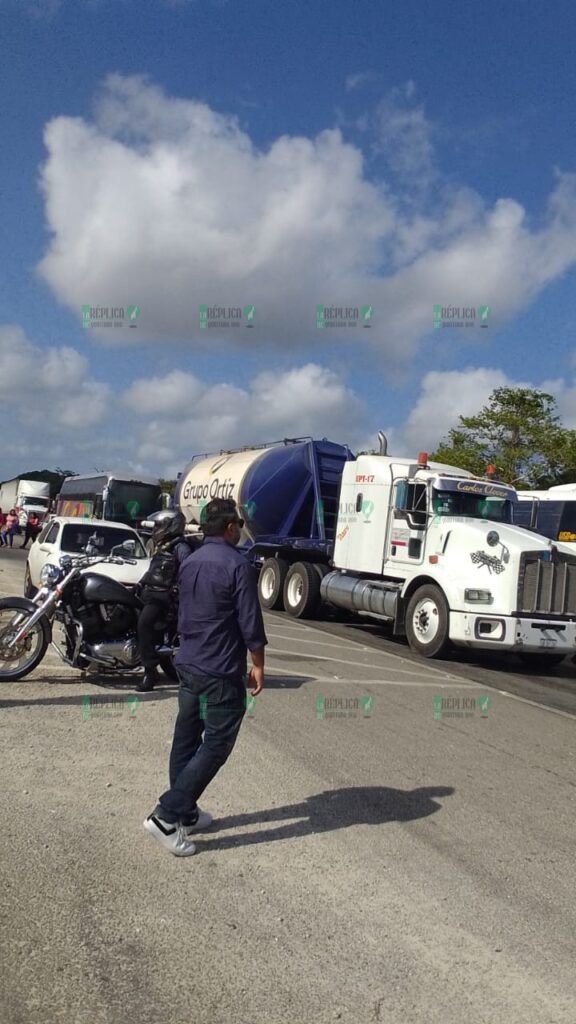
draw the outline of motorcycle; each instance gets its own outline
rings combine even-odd
[[[141,666],[137,637],[137,620],[143,605],[138,592],[100,573],[91,571],[96,564],[136,564],[136,559],[112,555],[98,558],[61,556],[59,565],[45,564],[40,573],[41,586],[33,599],[11,597],[0,600],[0,681],[14,681],[29,675],[43,660],[48,646],[52,646],[66,664],[83,671],[93,666],[123,674],[132,673]],[[169,679],[177,680],[177,674],[172,660],[177,647],[177,617],[175,603],[172,603],[162,624],[156,649],[160,666]],[[61,624],[64,641],[63,649],[53,639],[54,622]]]

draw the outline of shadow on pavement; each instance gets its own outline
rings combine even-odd
[[[296,818],[301,820],[266,830],[261,830],[238,835],[196,840],[198,853],[295,838],[360,825],[380,825],[394,821],[411,821],[431,815],[442,808],[437,798],[449,796],[455,792],[454,787],[432,786],[406,791],[384,787],[353,787],[323,792],[312,796],[297,804],[217,819],[210,830],[210,834],[232,828],[271,822],[280,822]]]
[[[119,699],[123,692],[128,700],[137,696],[139,701],[143,703],[152,701],[173,700],[177,695],[178,688],[177,684],[167,684],[151,692],[139,693],[135,690],[135,686],[114,687],[109,683],[105,683],[107,690],[101,693],[89,693],[90,698],[96,703],[103,702],[108,698]],[[84,695],[79,694],[71,696],[66,696],[31,698],[0,699],[0,710],[7,708],[27,706],[31,707],[54,706],[82,706],[82,699]],[[71,683],[70,677],[60,680],[55,679],[54,682],[65,683]],[[91,684],[97,685],[91,680]]]

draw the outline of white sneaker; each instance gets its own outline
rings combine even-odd
[[[181,857],[193,855],[196,851],[194,843],[188,840],[183,826],[166,822],[161,819],[152,813],[144,822],[144,828],[173,855]]]
[[[197,822],[193,825],[183,825],[181,826],[184,836],[188,837],[195,833],[206,831],[212,825],[213,817],[209,812],[203,811],[199,808],[199,816]]]

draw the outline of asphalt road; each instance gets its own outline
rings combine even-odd
[[[30,679],[0,686],[5,814],[0,834],[2,927],[1,1024],[185,1024],[320,1024],[337,1020],[351,1024],[574,1024],[576,1017],[574,859],[574,689],[571,665],[543,680],[481,662],[423,663],[370,627],[342,623],[304,624],[275,614],[268,617],[268,685],[245,720],[235,751],[202,800],[217,818],[213,830],[198,839],[198,855],[179,861],[157,847],[141,826],[165,785],[176,690],[170,682],[138,703],[101,704],[102,698],[134,696],[129,682],[80,674],[62,665],[52,651]],[[0,593],[22,593],[23,563],[19,551],[0,552]]]

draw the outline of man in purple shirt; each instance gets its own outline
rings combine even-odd
[[[243,524],[233,500],[215,499],[207,504],[202,515],[203,545],[181,564],[178,578],[180,647],[175,662],[180,680],[179,705],[169,765],[170,788],[162,794],[154,811],[144,823],[144,827],[175,856],[189,856],[196,851],[190,835],[208,828],[212,822],[212,816],[198,808],[197,801],[232,751],[245,713],[247,684],[253,697],[259,694],[264,686],[264,648],[267,643],[254,570],[243,554],[236,550]],[[247,649],[251,652],[252,667],[247,681]]]

